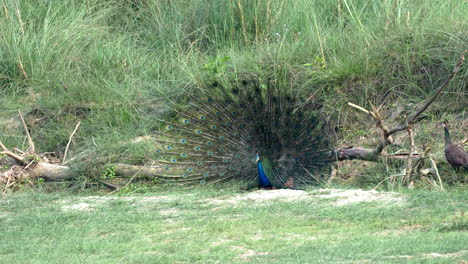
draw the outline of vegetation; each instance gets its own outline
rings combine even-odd
[[[133,195],[120,197],[71,195],[64,193],[47,194],[38,192],[24,192],[0,201],[0,259],[5,263],[63,263],[64,259],[69,263],[302,263],[463,263],[468,257],[466,246],[468,241],[466,217],[462,216],[468,205],[466,189],[452,189],[448,192],[409,191],[395,195],[404,199],[400,202],[385,202],[385,199],[362,203],[352,203],[339,206],[334,205],[340,198],[319,198],[329,192],[325,190],[308,190],[308,198],[287,201],[284,197],[277,200],[265,200],[260,203],[254,199],[236,199],[250,194],[237,194],[230,190],[223,191],[197,188],[190,191],[172,190],[158,190],[157,196]]]
[[[338,164],[338,176],[354,186],[369,186],[400,191],[401,203],[368,202],[337,206],[333,200],[318,197],[322,191],[308,190],[309,199],[267,201],[260,205],[248,199],[234,203],[225,202],[241,195],[228,186],[216,190],[198,186],[188,191],[157,183],[138,185],[126,178],[116,196],[88,196],[101,193],[103,181],[118,180],[115,163],[151,164],[156,157],[153,131],[160,127],[159,119],[171,114],[169,103],[184,104],[187,96],[206,83],[245,76],[272,77],[305,91],[317,91],[336,127],[338,146],[353,144],[375,148],[379,136],[368,116],[346,104],[350,102],[368,109],[373,105],[382,107],[382,114],[390,126],[399,124],[444,81],[467,46],[467,3],[459,0],[319,0],[163,0],[155,1],[85,0],[35,1],[1,0],[0,5],[0,140],[11,150],[29,148],[18,111],[22,112],[38,153],[47,153],[48,160],[62,160],[65,154],[75,177],[71,182],[48,183],[41,179],[20,181],[22,192],[0,195],[0,263],[89,263],[351,263],[466,263],[468,239],[466,229],[467,191],[461,185],[447,186],[444,192],[423,181],[417,190],[400,189],[403,164],[396,166],[358,161],[345,161]],[[449,120],[454,143],[466,137],[467,103],[467,63],[414,129],[415,145],[422,154],[422,145],[443,164],[443,130],[435,125],[443,120]],[[407,140],[395,134],[395,144],[387,147],[390,152],[409,149]],[[446,163],[438,169],[446,184],[453,178],[454,172]],[[0,173],[12,167],[5,155],[0,154]],[[26,166],[37,158],[28,155],[24,160]]]
[[[247,74],[275,76],[304,89],[320,88],[328,110],[336,118],[337,128],[351,133],[340,133],[339,138],[353,141],[369,128],[365,117],[348,108],[346,102],[350,101],[365,107],[371,102],[391,112],[399,106],[413,107],[427,97],[446,77],[467,45],[466,32],[466,3],[457,0],[433,1],[406,1],[396,0],[374,1],[361,0],[305,1],[261,0],[123,1],[107,0],[23,1],[5,0],[1,2],[0,27],[0,138],[6,146],[23,148],[25,143],[17,113],[18,109],[22,110],[38,149],[42,152],[54,152],[59,158],[63,156],[70,135],[78,121],[82,123],[71,143],[69,157],[76,157],[71,164],[79,174],[88,177],[102,175],[106,164],[118,161],[137,164],[149,163],[154,158],[152,141],[137,140],[158,128],[157,119],[167,113],[167,102],[176,101],[192,92],[193,88],[215,78],[233,78]],[[460,120],[466,116],[466,65],[462,70],[435,107],[429,113],[424,126],[430,126],[442,118]],[[436,132],[423,130],[416,137],[417,142],[427,141],[427,135]],[[429,141],[441,153],[441,141],[438,134]],[[454,136],[463,137],[454,127]],[[454,126],[459,128],[463,125],[457,121]]]

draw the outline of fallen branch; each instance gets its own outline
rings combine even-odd
[[[161,166],[144,166],[132,165],[117,163],[119,164],[113,164],[116,173],[123,176],[131,177],[132,179],[137,178],[154,178],[160,176],[162,170]]]
[[[67,180],[73,177],[73,174],[71,169],[67,166],[63,166],[58,164],[54,164],[45,162],[37,162],[39,163],[35,164],[30,169],[30,177],[34,178],[39,177],[49,181],[54,181]]]
[[[12,186],[16,183],[25,180],[31,183],[30,179],[43,178],[49,181],[56,181],[69,179],[73,177],[72,170],[67,166],[45,162],[40,156],[36,154],[34,141],[33,141],[26,123],[20,110],[18,110],[18,113],[28,140],[29,146],[28,151],[23,151],[16,148],[14,149],[21,154],[17,154],[11,151],[0,141],[1,154],[5,154],[15,160],[19,165],[14,165],[7,171],[0,174],[0,182],[7,182],[6,186]]]
[[[113,190],[113,192],[112,193],[121,189],[121,187],[119,185],[115,184],[99,179],[96,180],[101,183],[107,187]]]
[[[387,160],[400,161],[408,159],[409,154],[401,154],[383,155],[379,153],[376,149],[372,149],[360,147],[347,146],[349,147],[344,147],[340,148],[328,153],[331,160],[328,161],[358,160],[362,160],[366,161],[379,162],[383,160]],[[413,153],[412,159],[416,160],[420,159],[420,155]]]

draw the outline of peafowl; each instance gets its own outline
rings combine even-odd
[[[156,152],[159,156],[157,163],[162,166],[158,177],[167,181],[208,184],[235,181],[242,182],[247,187],[296,188],[300,186],[321,182],[328,174],[329,166],[333,158],[332,150],[333,137],[323,110],[323,102],[310,92],[305,93],[274,81],[243,80],[224,83],[215,82],[197,91],[197,96],[190,96],[188,103],[173,107],[175,116],[161,120],[163,124],[158,132],[158,148]]]
[[[441,123],[444,128],[445,144],[445,156],[449,164],[457,171],[459,171],[462,167],[463,169],[468,171],[468,154],[462,147],[452,143],[451,137],[450,134],[448,127],[447,121],[445,121]]]

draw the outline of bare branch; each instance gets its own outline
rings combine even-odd
[[[106,181],[99,179],[97,179],[97,181],[103,184],[114,191],[111,193],[115,193],[113,192],[120,190],[121,188],[120,186]]]
[[[62,164],[65,163],[66,158],[70,144],[71,144],[71,141],[73,137],[80,125],[80,122],[78,122],[75,128],[70,136],[65,150],[63,159],[62,160]]]
[[[375,118],[376,118],[374,114],[370,111],[369,111],[366,109],[353,103],[349,102],[348,101],[348,105],[355,108],[360,110],[366,113]]]
[[[429,160],[430,160],[433,167],[436,175],[437,175],[441,189],[441,190],[445,192],[445,189],[444,189],[442,180],[438,171],[437,165],[435,161],[430,157],[429,156]]]
[[[3,150],[4,151],[0,152],[1,154],[5,154],[5,155],[9,156],[22,164],[25,164],[25,162],[24,158],[12,152],[7,148],[5,147],[1,141],[0,142],[0,146]]]
[[[35,153],[35,147],[34,142],[33,142],[31,137],[27,126],[25,122],[22,114],[20,110],[18,110],[19,115],[20,117],[25,131],[28,139],[29,147],[30,147],[29,150],[30,153]]]
[[[458,73],[464,61],[464,56],[467,51],[465,51],[460,57],[460,58],[449,77],[445,81],[437,90],[435,94],[413,115],[407,119],[406,123],[390,129],[385,126],[384,121],[378,110],[370,103],[373,111],[369,111],[352,103],[347,104],[351,106],[365,112],[370,115],[373,116],[377,123],[377,125],[383,132],[383,140],[381,140],[375,149],[366,149],[359,147],[341,148],[334,151],[335,155],[337,156],[336,160],[353,159],[357,159],[371,161],[378,161],[381,153],[386,146],[392,144],[393,140],[391,136],[395,133],[401,131],[411,128],[414,124],[420,120],[419,116],[428,108],[447,87],[450,82]]]

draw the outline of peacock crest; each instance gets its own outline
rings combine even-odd
[[[160,157],[157,161],[161,168],[159,178],[168,181],[203,184],[238,181],[248,186],[277,187],[293,187],[320,182],[327,176],[330,160],[329,154],[332,147],[332,137],[323,112],[323,103],[312,94],[317,91],[300,92],[274,81],[242,80],[223,84],[216,82],[198,91],[196,96],[190,96],[189,101],[182,106],[173,104],[174,116],[160,121],[164,124],[159,132],[157,152]]]

